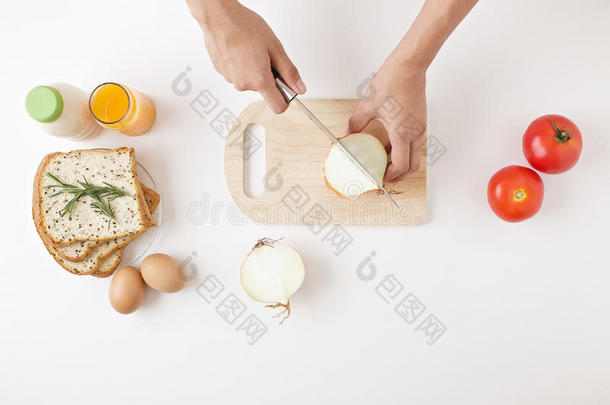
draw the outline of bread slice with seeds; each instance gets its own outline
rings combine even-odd
[[[122,256],[123,248],[135,238],[134,236],[128,236],[120,238],[116,238],[105,242],[101,242],[98,246],[92,248],[89,255],[82,260],[74,262],[66,259],[58,254],[58,248],[53,245],[47,235],[37,226],[36,228],[47,250],[61,267],[74,274],[81,275],[92,275],[98,277],[106,277],[112,274],[119,264]],[[149,207],[151,207],[154,213],[160,201],[159,195],[152,190],[148,189],[149,198],[146,199]]]
[[[123,253],[123,249],[117,249],[113,254],[101,260],[99,267],[94,272],[90,273],[90,275],[101,278],[107,277],[113,274],[118,267],[122,258]]]
[[[91,253],[94,248],[100,245],[105,244],[107,248],[111,245],[107,243],[108,242],[87,240],[88,241],[80,241],[67,246],[54,246],[57,254],[66,260],[74,262],[85,260]],[[144,200],[151,214],[152,215],[156,210],[160,201],[160,197],[158,193],[143,184],[141,184]],[[154,219],[151,220],[153,221],[148,223],[149,226],[155,226]]]
[[[148,187],[144,183],[140,183],[142,188],[145,200],[151,214],[151,215],[155,213],[158,206],[160,202],[160,195],[154,190]]]
[[[38,224],[54,246],[65,246],[85,240],[101,241],[128,236],[137,236],[147,229],[152,218],[143,197],[143,192],[137,179],[135,152],[133,148],[119,148],[112,150],[78,150],[65,153],[53,153],[44,158],[39,167],[35,178],[34,193],[39,197],[34,203],[40,215],[36,219]],[[108,201],[115,219],[111,219],[92,206],[95,201],[90,195],[84,195],[73,204],[68,212],[63,211],[75,195],[70,193],[58,193],[66,189],[61,187],[58,182],[76,187],[85,182],[96,186],[111,185],[121,190],[127,194]]]
[[[79,152],[104,152],[97,150],[94,151],[76,151],[65,154],[52,154],[46,157],[39,167],[35,177],[34,186],[32,212],[36,228],[45,246],[56,262],[69,272],[80,275],[93,275],[99,277],[106,277],[112,274],[119,265],[124,247],[149,227],[156,225],[151,213],[155,211],[160,201],[159,194],[138,182],[137,176],[133,176],[135,190],[134,195],[145,226],[142,231],[129,233],[121,237],[102,240],[81,240],[83,246],[87,245],[89,251],[87,256],[78,261],[70,261],[58,253],[64,247],[59,244],[55,244],[43,227],[45,222],[42,213],[42,196],[44,192],[54,187],[45,188],[42,184],[43,171],[48,167],[48,162],[55,156],[67,155]],[[130,160],[135,159],[133,149],[121,148],[114,151],[123,153],[128,152]],[[115,169],[105,166],[104,169],[112,173]],[[68,184],[65,180],[61,182]],[[117,221],[119,217],[115,214]]]
[[[66,270],[73,274],[82,275],[90,274],[98,270],[103,269],[106,271],[113,270],[118,267],[121,257],[122,252],[119,248],[113,251],[105,252],[108,254],[104,255],[98,253],[99,247],[94,248],[89,256],[82,261],[74,262],[67,260],[60,256],[47,235],[37,222],[35,222],[37,231],[45,247],[57,263]],[[33,216],[37,216],[35,212]]]

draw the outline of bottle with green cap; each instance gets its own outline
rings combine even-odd
[[[94,119],[89,110],[87,96],[82,90],[70,84],[64,83],[54,83],[49,85],[36,86],[27,94],[25,104],[27,113],[47,132],[56,136],[77,139],[82,139],[97,133],[101,128]]]

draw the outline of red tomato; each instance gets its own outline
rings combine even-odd
[[[558,115],[545,115],[536,119],[530,124],[525,133],[522,140],[522,145],[524,154],[527,160],[533,168],[545,173],[554,174],[565,172],[576,164],[580,156],[582,148],[582,139],[581,134],[578,128],[572,121],[565,117]]]
[[[544,186],[542,180],[538,174],[531,169],[521,166],[514,165],[508,166],[496,172],[489,181],[487,193],[489,205],[496,215],[502,219],[509,222],[519,222],[531,217],[538,212],[542,204],[544,192]]]

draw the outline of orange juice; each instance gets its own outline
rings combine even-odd
[[[98,123],[104,127],[117,130],[125,135],[136,136],[141,135],[148,131],[153,125],[155,118],[155,108],[151,99],[147,96],[121,84],[109,82],[100,85],[95,88],[89,99],[89,107],[91,112]]]

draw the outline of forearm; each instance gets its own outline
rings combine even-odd
[[[479,0],[426,0],[419,14],[409,30],[401,40],[390,57],[397,59],[399,63],[404,64],[415,70],[425,71],[431,63],[446,40]]]

